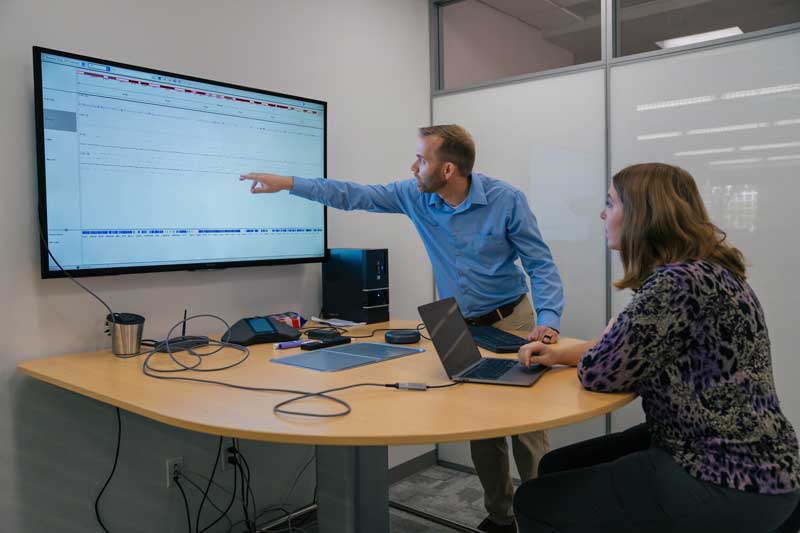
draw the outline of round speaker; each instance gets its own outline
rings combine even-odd
[[[420,340],[420,334],[417,330],[403,329],[398,330],[385,331],[385,339],[388,343],[397,344],[404,344],[415,343]]]

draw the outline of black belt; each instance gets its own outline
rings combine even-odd
[[[499,307],[490,312],[478,317],[467,318],[466,322],[471,325],[482,326],[490,326],[499,321],[511,315],[516,306],[523,300],[526,294],[524,293],[512,302]]]

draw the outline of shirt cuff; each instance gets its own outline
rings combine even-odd
[[[293,186],[291,190],[290,189],[290,194],[298,196],[304,198],[308,198],[312,194],[313,186],[313,180],[311,179],[293,176]]]
[[[545,326],[560,332],[560,316],[554,312],[549,310],[543,310],[537,313],[537,326]]]

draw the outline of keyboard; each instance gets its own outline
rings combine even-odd
[[[517,361],[504,359],[483,359],[480,364],[474,367],[466,373],[461,375],[462,378],[485,379],[490,380],[497,379],[517,364]]]
[[[480,346],[496,353],[512,353],[517,352],[520,347],[528,342],[527,340],[512,334],[490,326],[478,326],[470,325],[469,329],[475,342]]]

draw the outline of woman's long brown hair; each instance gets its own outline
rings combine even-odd
[[[638,288],[657,267],[665,264],[698,260],[704,260],[720,265],[742,279],[746,277],[745,259],[740,251],[726,242],[726,233],[711,222],[695,182],[691,175],[681,168],[661,163],[644,163],[626,167],[611,178],[623,205],[623,217],[620,240],[620,250],[624,271],[624,277],[613,284],[618,288]]]

